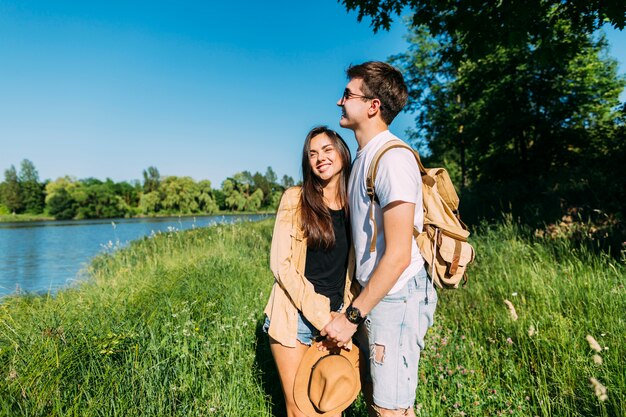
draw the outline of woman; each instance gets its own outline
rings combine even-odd
[[[316,127],[309,132],[304,143],[302,158],[303,187],[292,187],[285,191],[278,210],[272,241],[270,264],[275,280],[268,304],[265,309],[266,319],[264,328],[269,335],[272,354],[275,360],[285,396],[288,417],[304,417],[293,400],[293,390],[296,371],[306,351],[320,331],[331,319],[331,315],[349,305],[354,295],[351,290],[354,257],[350,256],[351,248],[347,201],[347,187],[351,160],[350,151],[341,137],[335,132],[325,127]]]

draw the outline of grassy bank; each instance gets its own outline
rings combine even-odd
[[[282,397],[265,336],[261,333],[262,311],[273,279],[267,268],[272,219],[258,223],[221,226],[178,233],[166,233],[134,243],[114,255],[101,256],[92,265],[94,281],[51,297],[29,296],[6,299],[0,308],[0,415],[46,416],[50,415],[145,416],[257,416],[282,415]],[[613,260],[569,247],[567,243],[534,244],[523,241],[512,226],[481,230],[474,241],[480,254],[466,289],[441,294],[434,327],[429,333],[420,372],[418,396],[420,415],[622,416],[626,407],[625,343],[626,273],[624,266]],[[588,382],[592,376],[607,388],[607,400],[600,401]],[[603,348],[599,354],[592,350],[584,337],[592,334]],[[361,402],[346,414],[363,417]],[[514,321],[504,300],[511,300],[518,318]],[[602,364],[594,363],[594,353],[602,358]]]
[[[5,222],[20,222],[43,221],[47,221],[54,220],[54,217],[43,214],[34,215],[32,214],[0,214],[0,223]]]

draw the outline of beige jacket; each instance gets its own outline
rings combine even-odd
[[[308,281],[304,275],[307,249],[306,239],[300,226],[299,200],[301,191],[300,187],[293,187],[286,190],[281,199],[276,218],[272,240],[270,259],[270,267],[274,275],[275,280],[270,297],[264,312],[270,319],[269,336],[285,346],[296,347],[297,333],[298,311],[302,311],[304,316],[320,331],[331,319],[329,299],[325,296],[316,293],[312,283]],[[355,263],[354,253],[351,248],[349,258],[343,301],[344,309],[349,305],[360,287],[356,281],[353,282]]]

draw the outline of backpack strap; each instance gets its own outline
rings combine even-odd
[[[422,179],[423,182],[431,181],[434,185],[434,179],[428,175],[426,170],[423,165],[419,156],[418,152],[413,149],[401,140],[394,139],[387,142],[376,152],[369,166],[366,181],[366,190],[367,194],[370,199],[370,217],[373,227],[372,238],[370,246],[370,252],[374,252],[377,238],[377,228],[374,216],[374,202],[376,198],[375,189],[375,181],[380,159],[388,150],[396,148],[403,148],[411,151],[415,158],[419,168]]]

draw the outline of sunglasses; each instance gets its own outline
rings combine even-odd
[[[346,88],[343,93],[341,102],[343,103],[348,100],[352,98],[359,98],[364,99],[371,100],[374,98],[367,96],[363,95],[359,95],[351,92],[350,90]]]

